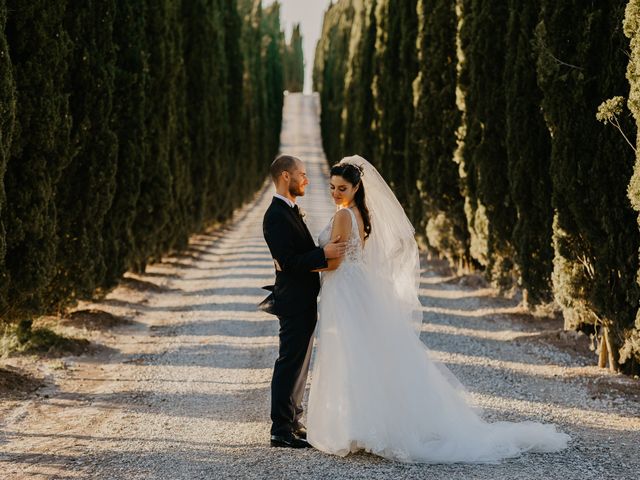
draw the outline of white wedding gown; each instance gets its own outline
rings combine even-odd
[[[430,353],[407,322],[389,321],[397,312],[394,296],[384,278],[377,275],[376,266],[367,263],[364,259],[355,216],[351,210],[352,227],[346,256],[337,270],[322,273],[316,355],[313,367],[307,414],[308,441],[316,448],[324,452],[343,456],[361,449],[396,461],[434,463],[463,462],[486,463],[516,456],[525,451],[546,452],[556,451],[566,447],[569,436],[556,430],[553,425],[530,422],[515,423],[505,422],[488,423],[466,402],[464,388],[447,369],[430,358]],[[318,237],[322,247],[329,242],[332,225],[331,221]]]

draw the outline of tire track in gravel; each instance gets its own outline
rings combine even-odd
[[[187,253],[150,266],[145,275],[130,277],[140,286],[156,286],[148,289],[119,288],[93,307],[134,318],[134,325],[116,329],[101,340],[113,350],[108,354],[64,359],[65,369],[47,371],[53,381],[34,398],[14,409],[0,423],[0,478],[194,479],[243,478],[251,479],[444,478],[561,478],[566,479],[637,478],[640,467],[637,447],[640,436],[638,381],[611,375],[590,365],[591,360],[544,342],[545,329],[559,326],[532,321],[515,300],[500,298],[490,288],[465,285],[441,271],[441,263],[424,261],[421,295],[425,318],[422,337],[435,356],[446,364],[469,389],[470,398],[492,420],[537,420],[556,423],[574,438],[568,450],[556,454],[528,455],[496,465],[407,465],[389,462],[364,453],[340,459],[312,450],[273,449],[268,446],[270,377],[277,350],[277,319],[256,310],[256,305],[267,293],[259,287],[273,282],[273,266],[261,232],[262,215],[271,199],[269,184],[220,231],[192,237]],[[327,194],[326,168],[317,121],[316,96],[290,95],[286,97],[281,150],[304,158],[312,182],[301,201],[312,233],[316,235],[334,210]]]

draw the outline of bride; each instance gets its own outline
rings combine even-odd
[[[348,240],[347,253],[342,259],[331,259],[322,274],[316,356],[313,368],[307,415],[308,442],[321,451],[342,456],[361,449],[386,458],[406,462],[442,463],[447,462],[495,462],[527,451],[548,452],[560,450],[566,447],[569,436],[556,430],[554,426],[529,421],[520,423],[500,422],[488,423],[466,402],[464,389],[448,369],[435,361],[419,338],[422,317],[418,296],[419,276],[419,256],[412,226],[395,196],[374,167],[360,156],[345,157],[330,170],[331,193],[339,209],[318,239],[322,247],[339,236]]]

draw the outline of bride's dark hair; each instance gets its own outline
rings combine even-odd
[[[348,182],[355,187],[359,185],[359,187],[354,196],[355,203],[362,217],[364,225],[365,239],[367,239],[371,232],[371,224],[369,211],[366,205],[365,196],[365,191],[364,186],[361,181],[362,171],[358,166],[348,163],[338,163],[333,166],[330,171],[330,176],[339,176],[343,178]]]

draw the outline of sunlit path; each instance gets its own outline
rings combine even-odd
[[[627,379],[611,375],[588,364],[582,357],[544,342],[541,329],[534,323],[521,321],[522,309],[513,301],[497,298],[492,290],[459,285],[425,261],[421,294],[424,311],[423,340],[432,350],[432,355],[446,364],[469,390],[470,397],[490,420],[538,420],[556,423],[574,438],[568,450],[555,454],[525,456],[496,465],[402,465],[363,454],[341,459],[312,450],[298,451],[269,448],[269,385],[277,348],[278,319],[257,310],[255,305],[267,294],[261,287],[273,282],[273,265],[261,231],[262,216],[272,196],[269,183],[222,231],[192,237],[188,252],[149,267],[145,276],[130,276],[129,286],[117,288],[102,302],[88,306],[131,318],[132,324],[116,329],[105,343],[111,350],[92,356],[64,359],[62,367],[46,371],[53,383],[41,391],[41,396],[14,409],[0,423],[0,478],[35,478],[163,479],[246,478],[294,479],[305,478],[410,478],[431,479],[454,478],[590,478],[635,478],[640,466],[636,445],[640,436],[640,407]],[[335,211],[327,191],[327,167],[320,141],[315,96],[290,95],[286,97],[281,150],[303,158],[311,181],[304,198],[299,199],[315,236]],[[620,467],[615,471],[601,471],[600,459],[605,457]]]

